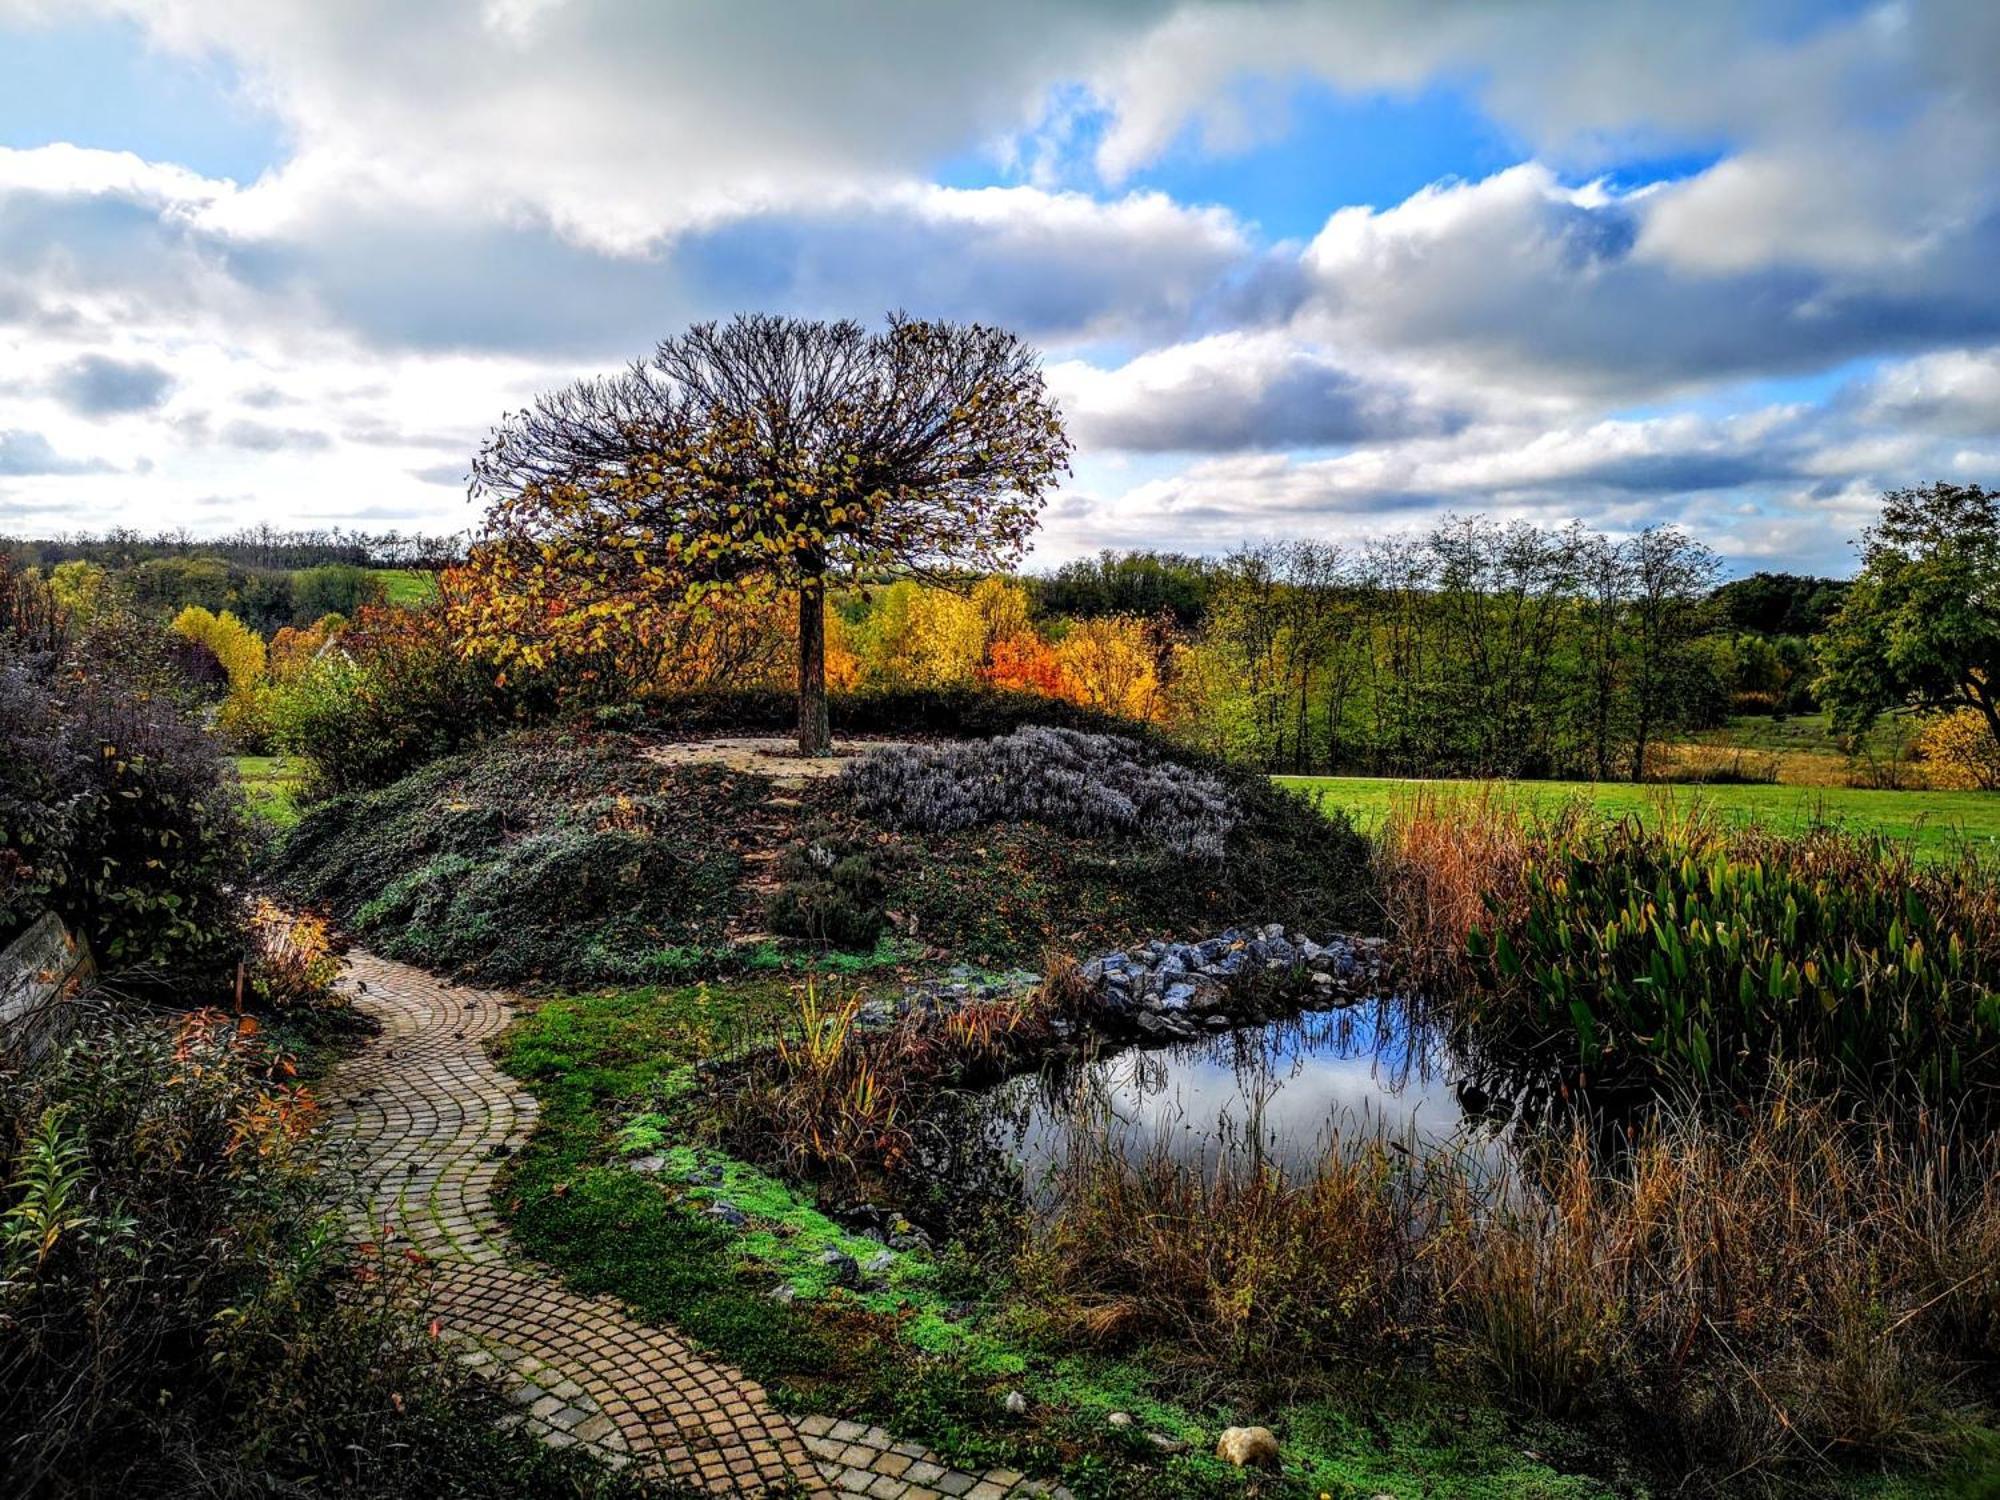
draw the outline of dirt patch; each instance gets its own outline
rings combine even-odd
[[[802,757],[793,739],[777,736],[738,736],[651,745],[641,752],[649,760],[671,767],[699,764],[713,764],[764,776],[780,785],[800,785],[837,774],[854,757],[878,749],[912,743],[907,741],[880,739],[836,739],[830,756]]]

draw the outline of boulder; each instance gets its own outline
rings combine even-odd
[[[1274,1434],[1266,1426],[1228,1427],[1217,1441],[1216,1456],[1237,1467],[1277,1468],[1279,1460],[1279,1447]]]

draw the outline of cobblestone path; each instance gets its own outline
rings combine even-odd
[[[382,1034],[332,1072],[323,1088],[336,1131],[358,1147],[376,1231],[385,1221],[434,1261],[434,1310],[450,1335],[468,1345],[467,1362],[492,1368],[522,1408],[517,1419],[554,1445],[584,1445],[612,1461],[657,1465],[718,1495],[800,1494],[842,1500],[996,1500],[1064,1494],[1007,1471],[956,1472],[918,1445],[897,1443],[882,1430],[813,1416],[795,1424],[770,1406],[761,1388],[737,1371],[701,1356],[667,1328],[638,1321],[612,1300],[580,1296],[510,1252],[490,1198],[494,1179],[505,1157],[527,1141],[536,1106],[489,1058],[485,1045],[510,1020],[510,996],[453,984],[356,950],[343,980],[360,1008],[381,1023]]]

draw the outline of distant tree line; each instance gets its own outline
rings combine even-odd
[[[465,538],[390,531],[374,534],[340,528],[281,530],[265,524],[214,536],[196,536],[183,528],[144,533],[132,528],[114,528],[101,534],[78,532],[9,543],[0,538],[0,547],[22,564],[48,566],[67,561],[88,561],[114,570],[160,559],[215,558],[248,569],[290,571],[335,564],[364,568],[408,568],[434,571],[463,557]]]

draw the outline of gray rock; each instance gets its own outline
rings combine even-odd
[[[1012,1415],[1026,1415],[1028,1404],[1025,1394],[1018,1390],[1010,1390],[1005,1396],[1003,1404],[1006,1411]]]
[[[796,1302],[798,1294],[795,1288],[788,1282],[780,1282],[769,1294],[772,1300],[782,1305],[788,1306]]]
[[[861,1268],[855,1258],[836,1249],[828,1249],[819,1256],[819,1264],[830,1268],[832,1285],[852,1288],[860,1282]]]
[[[890,1269],[895,1263],[896,1256],[889,1250],[885,1249],[871,1257],[861,1268],[868,1275],[879,1275]]]
[[[1263,937],[1268,940],[1285,938],[1285,929],[1282,923],[1274,922],[1265,925],[1261,930]]]
[[[1165,990],[1160,1001],[1161,1009],[1169,1011],[1179,1011],[1187,1009],[1195,998],[1195,987],[1191,984],[1183,982],[1169,985]]]
[[[665,1167],[665,1157],[655,1154],[628,1161],[627,1166],[629,1170],[643,1174],[651,1175],[660,1173]],[[693,1179],[692,1173],[689,1180]]]
[[[733,1227],[740,1228],[748,1224],[748,1218],[743,1212],[732,1204],[722,1201],[718,1201],[711,1204],[706,1211],[707,1215]]]
[[[1130,1414],[1122,1411],[1114,1411],[1108,1415],[1107,1422],[1112,1428],[1125,1429],[1133,1425],[1134,1420]]]

